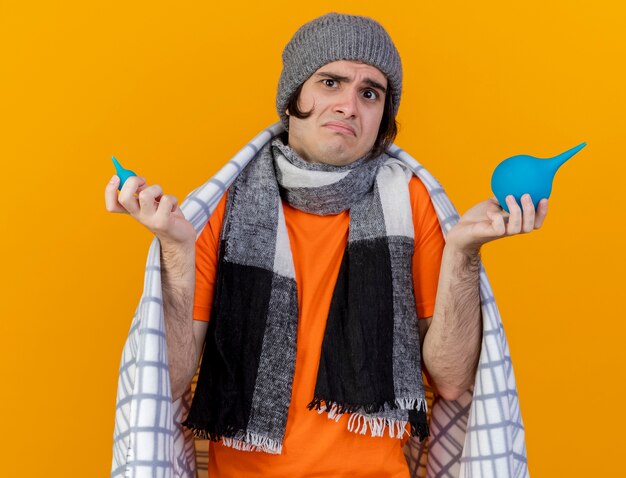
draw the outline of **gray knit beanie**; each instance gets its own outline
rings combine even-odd
[[[393,104],[394,118],[397,113],[400,101],[402,84],[402,70],[400,57],[389,35],[379,23],[368,17],[329,13],[313,20],[300,27],[285,47],[282,55],[283,67],[278,86],[276,103],[277,111],[283,124],[288,128],[288,117],[285,113],[289,99],[296,89],[321,67],[333,61],[346,60],[360,61],[378,68],[387,78]]]

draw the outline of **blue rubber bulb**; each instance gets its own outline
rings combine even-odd
[[[134,176],[138,176],[133,171],[123,168],[119,162],[115,157],[112,157],[112,160],[116,169],[116,173],[120,178],[120,183],[118,186],[118,190],[120,190],[125,182],[128,178]]]
[[[494,170],[491,181],[491,187],[501,206],[508,214],[509,210],[505,200],[508,195],[513,195],[521,208],[521,196],[527,193],[531,195],[535,209],[541,199],[550,197],[554,177],[558,169],[587,144],[584,142],[577,146],[552,158],[538,158],[527,155],[517,155],[504,160]]]

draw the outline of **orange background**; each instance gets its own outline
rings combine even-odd
[[[510,342],[526,428],[530,471],[534,477],[614,476],[622,471],[624,416],[624,315],[622,301],[625,268],[623,207],[625,87],[626,7],[618,1],[408,2],[319,1],[297,6],[292,0],[244,4],[240,2],[41,2],[0,0],[0,130],[3,177],[0,288],[0,357],[2,384],[2,476],[107,476],[110,464],[117,372],[121,350],[142,289],[143,270],[151,235],[130,218],[106,213],[102,192],[113,171],[110,156],[181,198],[204,181],[257,132],[276,120],[274,101],[282,48],[299,25],[330,10],[373,16],[386,26],[402,55],[405,74],[398,143],[417,158],[440,180],[461,212],[489,196],[490,173],[502,159],[520,152],[546,158],[587,140],[588,146],[558,171],[546,226],[535,233],[489,244],[482,251]]]

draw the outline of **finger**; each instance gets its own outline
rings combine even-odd
[[[520,208],[514,196],[510,195],[506,197],[506,202],[510,213],[508,222],[507,227],[507,234],[510,235],[518,234],[521,230],[522,218],[522,213]]]
[[[539,203],[537,208],[537,212],[535,217],[535,221],[534,228],[539,229],[543,224],[547,215],[548,209],[548,199],[544,198]]]
[[[117,175],[114,175],[109,182],[105,188],[105,207],[108,212],[117,213],[127,213],[126,209],[121,206],[118,201],[118,194],[117,189],[120,179]]]
[[[498,200],[495,196],[493,196],[486,201],[486,211],[498,213],[503,213],[504,211]]]
[[[170,220],[170,214],[174,212],[177,208],[178,201],[176,197],[172,195],[164,194],[161,198],[155,215],[156,223],[160,229],[166,228]]]
[[[496,196],[492,196],[492,197],[488,199],[489,203],[496,207],[494,207],[487,210],[489,214],[497,214],[505,225],[508,224],[510,213],[506,212],[500,203]],[[506,203],[506,197],[505,200]]]
[[[158,203],[157,199],[161,197],[163,193],[162,187],[159,185],[152,185],[141,190],[138,194],[138,198],[140,207],[142,213],[150,214],[151,215],[155,213],[157,209]]]
[[[146,182],[145,178],[136,176],[132,176],[126,180],[119,194],[118,201],[131,215],[135,215],[140,212],[140,208],[137,196],[136,195],[137,191],[145,186]]]
[[[506,230],[505,218],[503,214],[491,212],[487,212],[487,216],[491,222],[491,227],[492,225],[494,235],[499,237],[505,234]]]
[[[530,194],[524,194],[521,199],[523,211],[522,220],[522,232],[526,233],[530,232],[534,229],[535,223],[535,207]]]

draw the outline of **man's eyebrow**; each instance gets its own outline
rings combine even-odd
[[[378,89],[385,95],[387,91],[385,87],[381,84],[373,79],[368,78],[364,80],[366,84],[367,84],[373,88]]]
[[[350,82],[350,77],[342,76],[338,74],[329,72],[320,72],[315,74],[317,76],[332,79],[336,81],[343,82]],[[373,88],[380,90],[384,94],[386,94],[387,90],[383,85],[375,80],[367,77],[364,81],[367,85]]]

